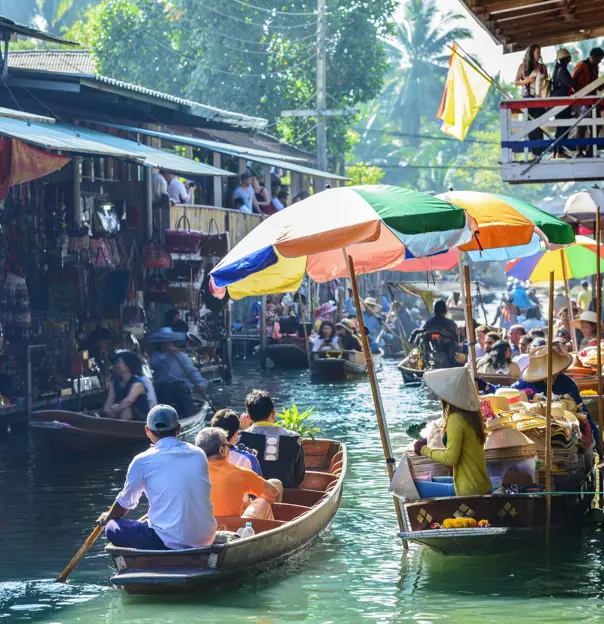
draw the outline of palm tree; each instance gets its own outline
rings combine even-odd
[[[442,13],[437,10],[434,0],[407,0],[402,19],[395,25],[395,37],[385,42],[391,61],[391,71],[380,101],[388,107],[387,112],[388,119],[397,124],[402,129],[412,135],[420,134],[422,114],[435,115],[442,92],[444,77],[446,76],[450,52],[446,47],[454,41],[468,39],[471,35],[470,30],[456,25],[463,16],[453,12]],[[419,146],[420,138],[411,136],[409,142],[413,146]]]

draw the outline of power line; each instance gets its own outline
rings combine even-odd
[[[383,169],[438,169],[455,171],[460,169],[477,170],[494,170],[501,171],[501,166],[473,166],[459,165],[457,166],[453,165],[449,166],[443,165],[405,165],[383,164],[379,164],[374,165]]]
[[[457,138],[445,136],[438,136],[422,134],[407,133],[400,131],[392,131],[373,129],[352,129],[362,135],[369,132],[379,134],[391,136],[396,136],[414,138],[420,138],[429,140],[448,141],[453,141],[458,142]],[[467,139],[463,142],[470,143],[476,143],[494,145],[499,145],[499,142],[495,141],[489,141],[477,139]]]
[[[282,11],[275,9],[269,9],[262,7],[256,6],[248,2],[245,2],[241,0],[230,0],[240,5],[256,10],[266,12],[272,14],[277,14],[291,16],[317,16],[317,11],[307,12],[298,12]]]

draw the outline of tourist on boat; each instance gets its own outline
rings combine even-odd
[[[207,457],[199,448],[178,439],[181,429],[177,413],[171,406],[158,405],[149,412],[145,431],[153,446],[135,457],[129,466],[124,487],[109,511],[102,514],[97,521],[106,527],[107,539],[116,546],[150,550],[196,548],[209,545],[214,541],[216,526],[211,499],[211,488]],[[125,514],[137,507],[143,492],[147,497],[149,508],[146,520],[124,519]]]
[[[183,417],[191,416],[194,412],[193,395],[194,389],[201,393],[206,391],[208,383],[201,375],[186,353],[179,350],[175,343],[185,340],[185,334],[175,332],[169,327],[164,327],[146,339],[148,343],[156,345],[159,349],[153,352],[151,356],[151,366],[153,370],[157,394],[160,401],[174,406]]]
[[[354,321],[346,318],[335,325],[340,347],[343,351],[363,351],[361,336],[359,334]]]
[[[513,360],[518,366],[521,372],[528,366],[529,361],[529,357],[528,353],[533,339],[531,335],[526,334],[520,338],[519,344],[520,354],[516,356]]]
[[[221,409],[215,413],[210,423],[211,427],[218,427],[226,431],[230,447],[231,452],[229,456],[229,461],[235,465],[252,470],[257,474],[262,476],[262,471],[255,452],[239,442],[239,434],[241,427],[240,419],[234,410],[226,409]]]
[[[268,479],[274,478],[280,480],[285,488],[297,488],[304,479],[305,473],[305,459],[303,445],[299,434],[275,424],[276,414],[272,398],[269,392],[261,390],[254,390],[246,396],[246,418],[252,425],[240,433],[240,442],[252,449],[256,450],[263,476]]]
[[[583,349],[589,346],[597,346],[597,315],[595,312],[587,311],[583,311],[580,316],[571,322],[571,326],[580,330],[583,337],[580,344],[580,348]]]
[[[336,351],[340,349],[339,340],[336,334],[334,325],[329,321],[322,321],[318,334],[313,341],[312,351],[315,352]]]
[[[227,432],[220,428],[209,427],[201,430],[196,436],[195,444],[207,455],[209,467],[209,476],[212,487],[211,496],[215,517],[241,517],[268,520],[274,520],[271,504],[275,502],[280,502],[283,490],[282,484],[276,479],[265,480],[253,471],[234,464],[230,460],[231,451],[227,436]],[[244,501],[248,494],[257,497],[246,507]]]
[[[466,367],[452,369],[440,369],[426,372],[423,379],[426,385],[441,401],[445,421],[443,439],[445,450],[429,448],[426,439],[415,442],[414,449],[416,454],[428,457],[434,461],[452,467],[455,492],[457,496],[484,495],[491,491],[491,482],[487,470],[483,446],[486,439],[482,415],[480,411],[480,403],[470,371]]]
[[[510,343],[503,340],[498,340],[492,347],[477,363],[477,370],[479,374],[492,375],[499,374],[511,376],[517,378],[521,376],[521,371],[518,365],[512,359],[512,351]]]
[[[511,348],[512,352],[512,356],[514,357],[520,354],[520,345],[519,347],[520,340],[526,333],[525,327],[521,324],[516,324],[511,326],[508,332],[508,338]]]
[[[479,358],[485,355],[486,351],[485,340],[486,342],[486,335],[490,328],[486,325],[481,325],[476,328],[475,332],[476,344],[475,348],[476,352],[476,357]]]
[[[381,320],[382,306],[372,297],[368,297],[362,301],[362,313],[363,323],[368,333],[371,345],[372,352],[379,352],[379,346],[377,343],[377,337],[382,327],[382,318]]]
[[[150,402],[158,403],[154,393],[150,394],[153,389],[152,384],[144,384],[142,372],[142,362],[139,356],[132,352],[123,350],[117,353],[114,358],[113,375],[109,386],[107,398],[102,412],[106,417],[123,420],[132,420],[145,421],[150,408]],[[148,394],[148,385],[151,386]]]

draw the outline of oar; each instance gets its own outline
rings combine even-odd
[[[79,563],[85,556],[96,540],[100,536],[105,526],[98,525],[92,532],[66,567],[56,579],[56,582],[66,582],[72,572]]]

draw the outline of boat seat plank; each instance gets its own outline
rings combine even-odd
[[[299,505],[311,507],[315,505],[324,495],[324,491],[305,489],[301,489],[285,488],[283,494],[282,501],[283,503]]]
[[[273,503],[272,508],[275,520],[286,521],[284,522],[290,521],[302,515],[311,509],[311,507],[302,505],[287,503]]]
[[[337,481],[338,477],[327,472],[311,471],[307,470],[303,481],[300,485],[300,489],[308,489],[317,490],[325,492],[328,486]]]

